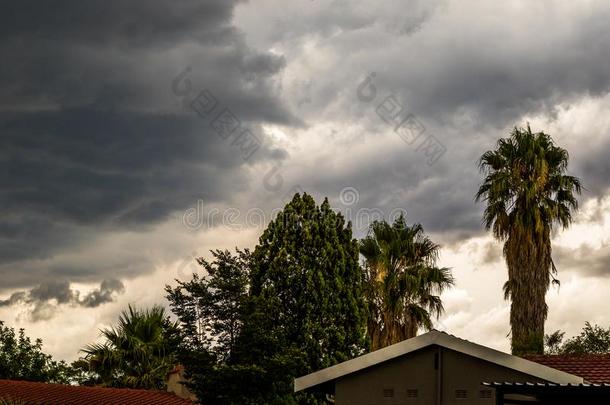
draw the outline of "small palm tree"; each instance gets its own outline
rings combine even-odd
[[[384,221],[375,221],[370,227],[368,236],[360,241],[360,253],[365,257],[365,291],[370,313],[368,324],[368,330],[372,351],[415,336],[420,328],[432,329],[432,317],[438,317],[444,310],[440,295],[445,289],[453,285],[453,278],[449,269],[436,267],[438,256],[439,246],[431,241],[424,233],[423,227],[419,224],[408,227],[402,215],[391,225]]]
[[[86,354],[84,359],[90,371],[98,376],[93,381],[106,386],[125,387],[151,389],[164,387],[166,375],[175,364],[175,354],[177,326],[169,321],[163,308],[158,306],[145,310],[138,310],[130,305],[127,311],[122,311],[117,327],[101,330],[102,335],[105,339],[104,343],[90,345],[81,350]]]
[[[480,167],[485,177],[475,197],[476,202],[482,200],[487,204],[482,218],[486,229],[491,229],[495,238],[504,242],[503,252],[508,268],[508,280],[504,287],[505,299],[511,299],[510,319],[512,342],[513,354],[542,353],[544,346],[544,325],[548,310],[545,299],[551,280],[556,282],[556,268],[551,257],[551,233],[557,224],[567,229],[572,220],[572,214],[578,207],[575,195],[582,191],[579,179],[565,174],[568,164],[568,153],[565,149],[555,146],[551,137],[543,132],[532,133],[529,125],[524,129],[514,129],[510,137],[498,141],[497,149],[485,152],[480,159]]]

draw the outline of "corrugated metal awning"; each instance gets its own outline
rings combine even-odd
[[[610,404],[610,384],[581,383],[577,384],[568,383],[564,384],[547,382],[546,383],[536,382],[484,382],[483,385],[487,387],[494,388],[496,392],[496,404],[500,405],[549,404],[572,404],[593,405]]]

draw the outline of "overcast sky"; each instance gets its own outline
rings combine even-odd
[[[607,2],[443,1],[218,0],[198,1],[69,1],[46,3],[22,0],[3,4],[0,29],[0,319],[45,340],[45,349],[60,359],[73,360],[79,348],[97,338],[99,328],[109,325],[128,303],[166,305],[162,286],[197,269],[193,259],[217,248],[253,247],[267,220],[296,191],[307,191],[320,201],[325,196],[352,221],[358,237],[364,235],[369,218],[380,214],[386,219],[404,210],[409,222],[419,222],[442,247],[442,264],[453,268],[457,286],[444,295],[446,311],[436,328],[503,350],[509,350],[508,304],[502,300],[502,285],[507,277],[500,246],[481,228],[481,206],[472,201],[481,178],[476,165],[478,157],[514,127],[530,123],[534,131],[544,130],[570,152],[570,173],[581,177],[586,189],[580,200],[582,209],[571,229],[554,235],[554,257],[562,283],[560,289],[550,289],[548,330],[562,329],[575,335],[588,320],[610,327],[610,249],[610,6]]]

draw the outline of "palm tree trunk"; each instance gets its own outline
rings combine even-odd
[[[550,235],[545,235],[541,238],[537,238],[515,231],[509,238],[505,246],[505,253],[509,274],[509,294],[511,301],[510,320],[512,336],[512,351],[514,355],[535,354],[542,354],[544,347],[544,323],[548,313],[545,297],[548,290],[550,279],[549,273],[551,264],[550,257]]]

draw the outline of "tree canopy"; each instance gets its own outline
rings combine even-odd
[[[203,259],[197,260],[207,275],[201,276],[194,274],[192,280],[165,289],[173,311],[178,316],[183,339],[179,356],[184,363],[191,388],[205,404],[316,404],[324,401],[309,394],[293,394],[293,378],[357,356],[366,350],[366,309],[362,291],[362,272],[358,260],[358,242],[352,237],[351,224],[346,223],[342,215],[332,210],[326,199],[319,207],[311,196],[296,194],[265,230],[253,252],[238,250],[234,255],[227,251],[213,251],[211,263]]]
[[[441,268],[436,265],[438,257],[439,246],[426,236],[421,224],[407,225],[405,219],[402,215],[392,224],[382,221],[376,221],[370,225],[369,235],[360,242],[360,253],[365,257],[365,294],[369,308],[368,331],[372,349],[375,350],[415,336],[419,328],[432,329],[432,317],[437,317],[444,311],[440,295],[445,289],[453,284],[453,278],[448,268]]]
[[[126,310],[122,312],[116,326],[102,330],[103,342],[90,345],[81,350],[86,354],[84,358],[73,364],[81,370],[82,384],[99,384],[112,387],[122,387],[152,389],[161,389],[165,387],[167,373],[176,365],[175,352],[178,338],[176,325],[172,323],[162,307],[157,306],[147,309],[139,309],[131,306]]]
[[[0,379],[10,379],[54,383],[70,383],[72,379],[72,372],[70,366],[63,361],[57,361],[53,360],[52,356],[43,352],[42,347],[43,343],[41,339],[37,339],[33,342],[25,333],[25,329],[20,329],[17,333],[13,328],[5,326],[4,322],[0,321]]]
[[[363,277],[358,258],[358,241],[352,237],[351,223],[346,223],[344,217],[332,209],[327,199],[318,207],[310,194],[296,194],[264,231],[253,253],[251,284],[251,295],[254,301],[255,314],[264,314],[270,329],[267,333],[277,342],[281,342],[272,356],[290,357],[291,364],[283,379],[287,381],[285,388],[290,388],[292,378],[333,365],[362,354],[366,348],[366,308],[362,288]],[[258,360],[255,356],[252,360],[255,365]],[[300,398],[303,403],[310,401]]]
[[[177,287],[166,286],[165,290],[173,312],[177,316],[181,339],[177,353],[179,362],[185,366],[186,375],[189,380],[188,386],[204,404],[216,404],[246,403],[247,399],[242,378],[249,378],[247,369],[236,364],[234,353],[237,339],[242,329],[244,309],[248,294],[250,260],[251,256],[248,250],[237,250],[234,255],[229,251],[211,250],[212,262],[200,257],[197,261],[204,271],[205,275],[193,274],[192,280],[184,281],[177,280]]]
[[[545,336],[545,340],[546,352],[550,354],[603,354],[610,353],[610,328],[605,329],[597,325],[592,325],[587,321],[584,327],[579,335],[573,337],[564,342],[565,332],[558,330],[551,334]]]

